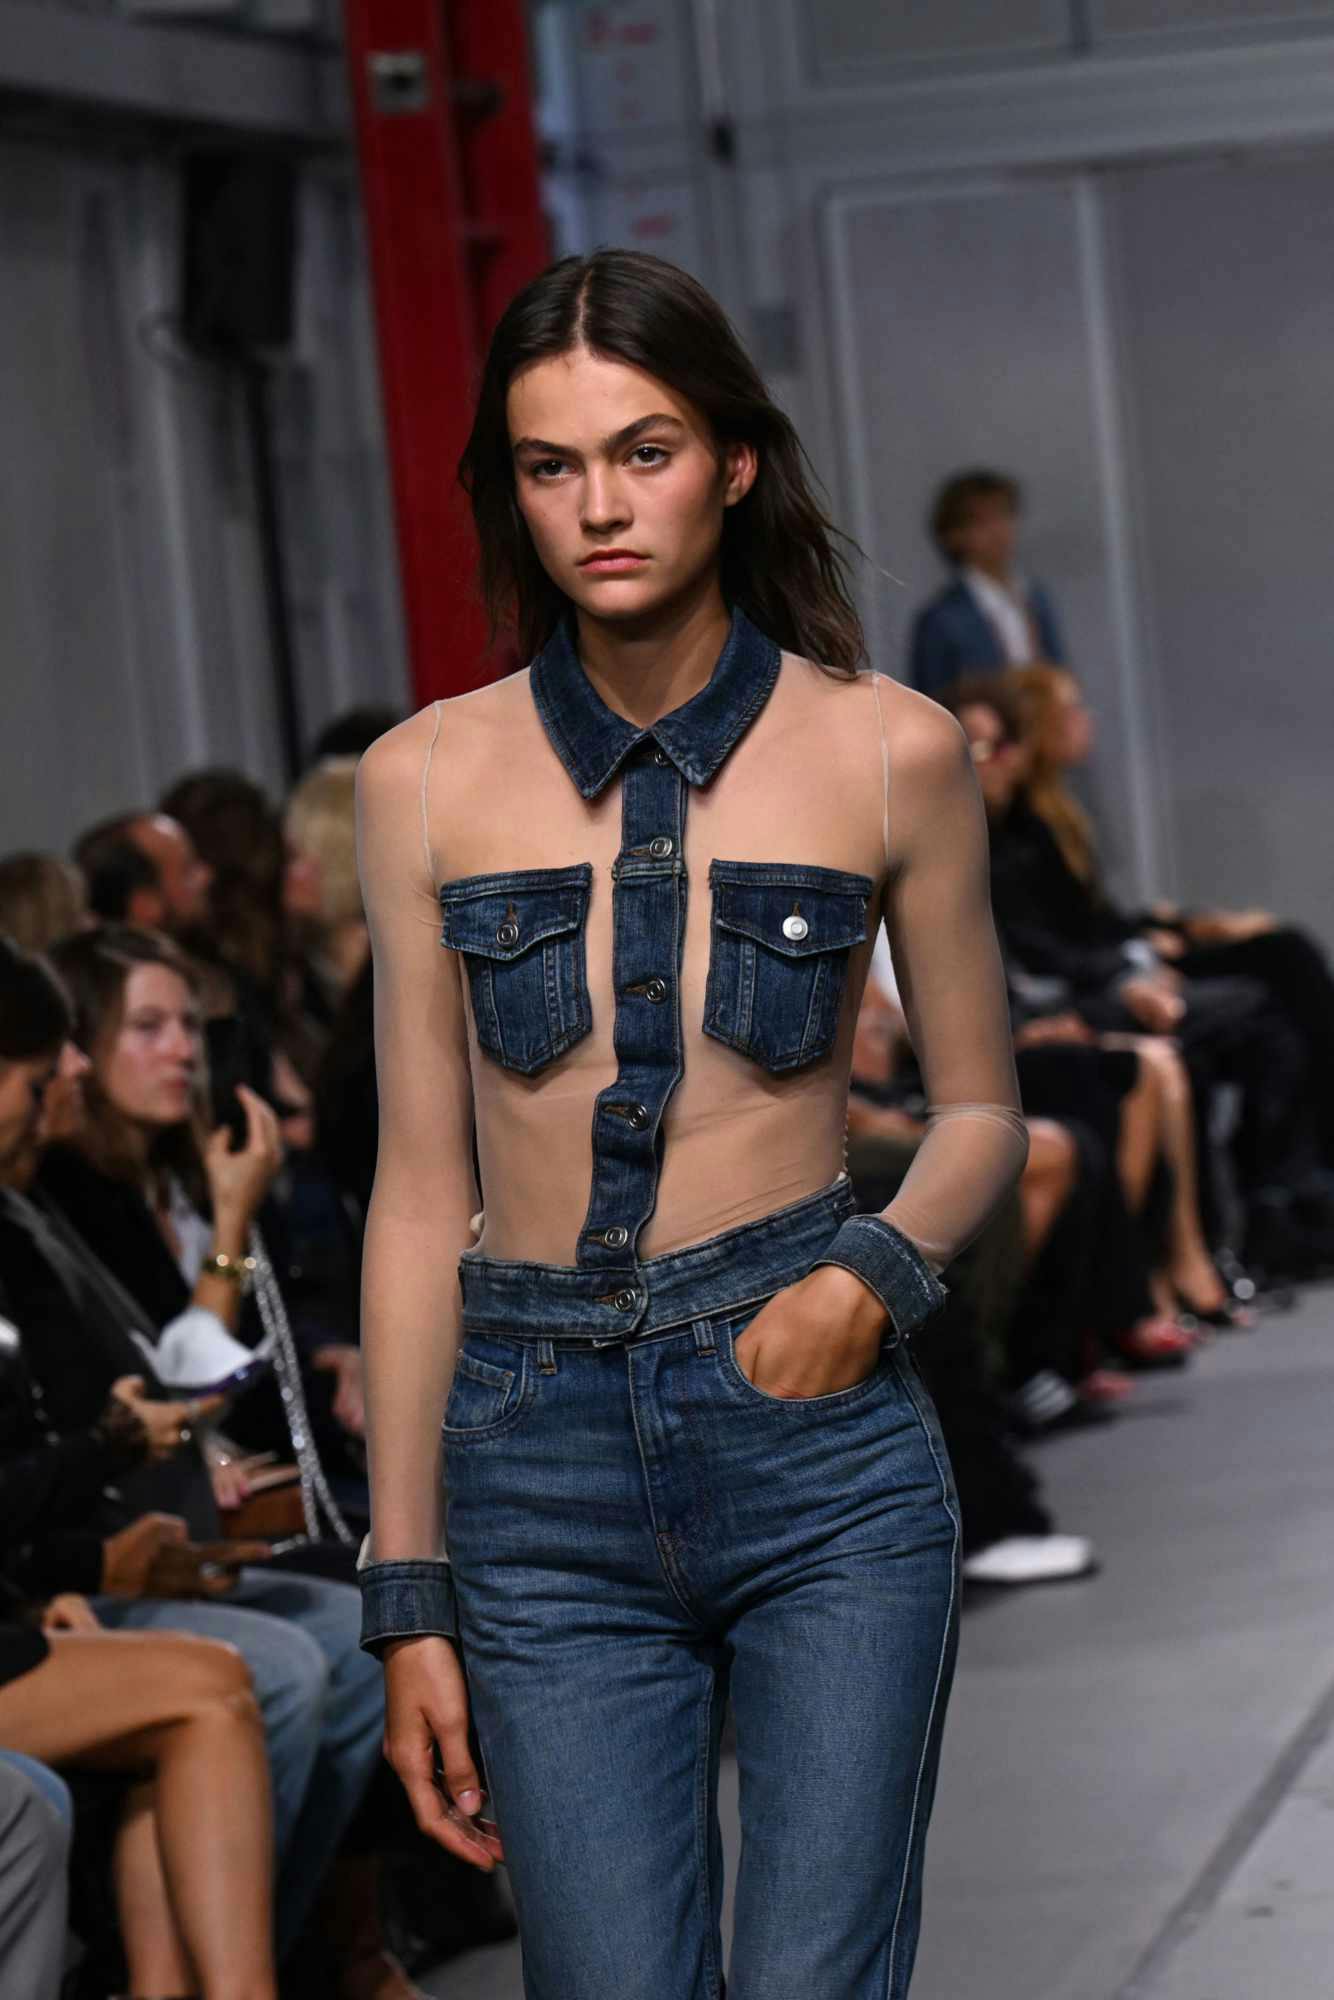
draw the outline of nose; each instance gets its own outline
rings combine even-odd
[[[58,1073],[64,1078],[76,1078],[87,1074],[92,1067],[90,1059],[76,1043],[68,1040],[62,1050]]]
[[[200,1047],[200,1037],[189,1023],[182,1021],[172,1023],[165,1037],[165,1053],[173,1060],[194,1064],[198,1059]]]
[[[623,488],[614,468],[603,464],[594,463],[589,466],[584,479],[582,498],[582,526],[591,533],[603,534],[624,528],[631,518],[631,511],[626,501]]]

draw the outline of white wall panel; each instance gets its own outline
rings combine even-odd
[[[1330,470],[1334,457],[1334,156],[1157,169],[1121,179],[1114,200],[1127,378],[1134,414],[1141,534],[1159,702],[1166,722],[1171,808],[1183,895],[1269,902],[1334,936],[1330,851],[1331,747],[1334,743],[1334,604],[1330,591]]]
[[[864,0],[802,0],[802,38],[811,73],[818,78],[851,69],[885,74],[924,62],[968,61],[981,57],[1011,57],[1065,51],[1072,41],[1070,0],[1009,0],[998,6],[991,0],[931,0],[931,5],[873,5]]]
[[[164,162],[96,157],[17,143],[0,148],[0,634],[5,724],[0,846],[63,845],[91,818],[152,797],[191,763],[233,761],[272,784],[281,776],[250,471],[235,382],[182,350],[172,330],[179,285],[179,203],[176,173]],[[303,340],[281,408],[297,645],[304,706],[311,730],[352,699],[402,699],[404,676],[362,267],[351,194],[334,183],[310,194],[302,291]]]

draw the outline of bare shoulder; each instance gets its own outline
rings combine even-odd
[[[893,767],[898,776],[926,789],[958,782],[961,772],[971,772],[972,764],[967,738],[956,717],[935,700],[881,673],[874,675]]]
[[[405,789],[418,793],[429,757],[433,768],[438,758],[458,779],[473,761],[485,761],[498,735],[510,727],[527,693],[527,668],[482,687],[431,703],[378,737],[364,753],[358,768],[358,786],[364,799],[389,800]]]

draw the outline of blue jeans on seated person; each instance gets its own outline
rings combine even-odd
[[[666,1302],[633,1337],[598,1338],[581,1328],[573,1280],[558,1267],[464,1258],[464,1338],[444,1423],[447,1523],[461,1642],[494,1815],[501,1827],[520,1925],[527,2000],[827,2000],[902,2000],[909,1987],[920,1918],[923,1853],[957,1641],[958,1516],[954,1485],[935,1412],[907,1344],[891,1327],[868,1377],[830,1395],[784,1401],[753,1386],[735,1360],[735,1341],[769,1297],[809,1269],[832,1240],[852,1198],[843,1181],[781,1213],[641,1266],[652,1298]],[[722,1847],[716,1807],[722,1719],[729,1693],[735,1721],[742,1835],[732,1958],[725,1982],[721,1964]]]
[[[67,1907],[67,1866],[73,1823],[72,1800],[63,1780],[47,1766],[18,1752],[0,1749],[0,1969],[3,1992],[29,2000],[57,2000],[65,1959]]]

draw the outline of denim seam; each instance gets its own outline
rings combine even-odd
[[[645,1481],[645,1497],[649,1519],[653,1531],[654,1545],[659,1571],[676,1601],[692,1620],[698,1621],[698,1611],[683,1594],[672,1574],[665,1557],[652,1492]],[[638,1403],[632,1371],[629,1383],[629,1399],[632,1422],[641,1469],[647,1464],[640,1425]]]
[[[915,1784],[905,1847],[903,1867],[891,1936],[884,2000],[895,2000],[895,1976],[900,1926],[913,1857],[923,1776],[931,1744],[958,1588],[958,1573],[961,1527],[957,1512],[949,1497],[949,1483],[919,1401],[915,1386],[909,1378],[906,1386],[921,1430],[941,1482],[941,1500],[952,1526],[951,1586],[932,1695]],[[905,1357],[907,1369],[914,1370],[911,1358]]]
[[[702,1904],[702,1930],[709,1987],[709,2000],[716,2000],[720,1990],[720,1968],[714,1953],[712,1880],[709,1863],[708,1819],[713,1707],[716,1696],[716,1686],[711,1675],[698,1706],[695,1781],[696,1889]]]

